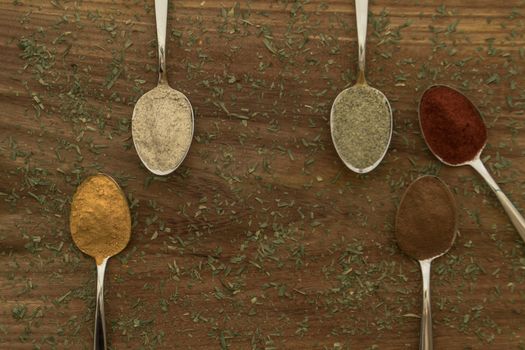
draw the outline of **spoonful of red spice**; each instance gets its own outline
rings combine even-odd
[[[455,89],[442,85],[435,85],[428,88],[422,95],[419,106],[419,116],[420,126],[426,143],[434,155],[442,162],[451,166],[470,165],[480,174],[494,192],[523,240],[525,241],[525,220],[491,176],[481,160],[480,156],[487,142],[487,131],[480,112],[468,98]]]

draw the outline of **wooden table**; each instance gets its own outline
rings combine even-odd
[[[130,199],[134,221],[133,237],[126,251],[110,261],[106,278],[106,314],[109,343],[116,349],[418,349],[421,281],[417,265],[399,252],[393,238],[394,215],[399,198],[408,184],[420,174],[439,174],[455,192],[460,209],[460,235],[452,251],[433,265],[434,340],[436,349],[523,349],[525,345],[525,248],[495,198],[471,169],[444,167],[429,153],[420,136],[416,112],[419,95],[426,86],[438,82],[458,87],[477,103],[490,129],[485,155],[495,177],[519,208],[525,206],[524,116],[525,16],[524,1],[372,1],[368,39],[368,81],[388,95],[394,110],[395,131],[390,149],[382,165],[367,176],[358,176],[345,168],[332,146],[329,130],[329,111],[336,94],[355,80],[357,55],[354,7],[352,1],[244,1],[188,0],[171,2],[168,29],[168,67],[172,86],[186,93],[195,109],[195,138],[185,163],[174,175],[154,178],[141,164],[131,143],[130,120],[135,100],[157,83],[153,1],[17,1],[0,1],[0,155],[0,349],[91,349],[94,312],[95,264],[72,244],[68,228],[69,202],[74,189],[85,176],[101,171],[116,177]]]

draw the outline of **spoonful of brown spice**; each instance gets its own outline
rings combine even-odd
[[[457,229],[457,211],[454,199],[447,186],[435,176],[423,176],[414,181],[408,188],[402,198],[397,213],[395,227],[395,234],[398,246],[406,254],[419,262],[422,273],[423,285],[423,303],[421,321],[420,350],[432,350],[433,346],[432,337],[432,325],[430,295],[430,277],[431,263],[434,259],[443,255],[448,251],[454,242]]]

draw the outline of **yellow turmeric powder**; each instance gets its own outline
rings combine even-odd
[[[73,197],[70,215],[70,229],[73,240],[79,249],[86,254],[94,257],[98,266],[104,259],[117,254],[125,248],[129,241],[131,233],[131,218],[128,204],[124,194],[118,185],[111,177],[102,174],[98,174],[88,178],[79,185]]]

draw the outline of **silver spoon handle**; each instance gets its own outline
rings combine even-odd
[[[155,0],[155,9],[156,25],[158,45],[159,71],[159,84],[163,83],[167,83],[166,64],[166,57],[165,53],[166,39],[167,22],[168,4],[168,0]]]
[[[356,16],[357,29],[358,39],[358,53],[359,75],[358,82],[364,82],[365,62],[366,37],[367,35],[368,9],[368,0],[355,0]],[[359,81],[362,79],[364,81]]]
[[[483,178],[495,194],[498,199],[503,207],[508,216],[521,237],[524,242],[525,240],[525,221],[523,217],[505,194],[503,193],[501,189],[492,177],[482,162],[479,158],[469,164],[483,177]]]
[[[96,306],[95,318],[94,339],[94,350],[103,350],[107,349],[106,332],[105,324],[104,305],[104,278],[106,266],[108,258],[107,258],[99,265],[97,265],[97,283]]]
[[[430,291],[430,279],[431,263],[431,259],[419,261],[422,274],[423,286],[423,300],[421,320],[420,341],[420,350],[433,350],[432,329],[432,318],[431,314]]]

